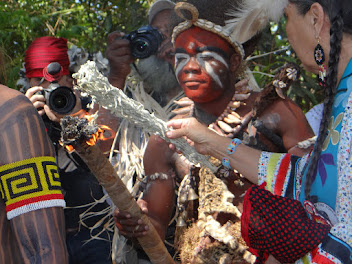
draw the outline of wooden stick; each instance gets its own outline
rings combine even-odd
[[[74,147],[78,153],[86,163],[89,168],[98,180],[100,184],[104,187],[110,198],[119,210],[128,212],[133,217],[141,218],[143,221],[149,228],[146,235],[138,238],[140,244],[150,259],[153,264],[170,264],[175,262],[172,259],[158,233],[146,215],[142,213],[140,208],[124,184],[116,173],[113,167],[109,161],[97,146],[90,146],[84,143],[84,145],[77,144]]]

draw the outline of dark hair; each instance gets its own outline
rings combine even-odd
[[[295,4],[300,14],[304,15],[309,11],[313,3],[318,3],[323,7],[324,11],[329,17],[331,25],[330,32],[330,43],[329,66],[327,74],[325,86],[326,98],[324,101],[324,109],[318,137],[314,147],[313,154],[309,160],[309,165],[306,177],[305,194],[306,199],[310,199],[309,195],[314,178],[317,171],[318,160],[320,156],[323,144],[326,137],[327,130],[330,119],[334,97],[336,93],[337,83],[338,67],[341,49],[341,42],[343,33],[352,33],[352,19],[351,0],[288,0],[292,3]]]

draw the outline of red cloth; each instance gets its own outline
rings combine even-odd
[[[62,75],[69,75],[69,67],[70,61],[67,53],[68,49],[67,45],[67,41],[65,38],[61,38],[46,36],[35,39],[28,48],[25,53],[25,64],[26,74],[27,78],[40,77],[44,77],[43,70],[46,66],[52,62],[58,62],[62,67]]]
[[[243,212],[241,219],[241,233],[251,252],[258,256],[256,263],[264,263],[267,257],[271,254],[282,263],[292,263],[317,247],[330,231],[331,226],[321,224],[309,219],[303,206],[299,201],[292,199],[275,195],[268,191],[262,186],[253,185],[247,192],[244,199]]]

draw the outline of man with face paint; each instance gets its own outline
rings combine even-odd
[[[193,116],[220,134],[228,137],[241,139],[244,143],[261,150],[274,150],[280,152],[290,152],[300,156],[310,150],[297,147],[298,143],[315,136],[300,108],[289,99],[274,91],[275,97],[265,89],[262,93],[256,92],[247,84],[246,80],[241,80],[245,74],[244,58],[251,54],[259,38],[256,31],[251,33],[243,32],[235,39],[224,27],[227,17],[226,12],[234,7],[234,2],[224,0],[218,1],[191,0],[176,5],[176,11],[185,21],[177,25],[174,29],[172,38],[175,48],[175,74],[186,96],[195,103],[191,106],[182,107],[182,100],[180,100],[181,108],[174,111],[179,114],[176,118]],[[179,155],[168,149],[167,143],[161,141],[156,137],[151,137],[144,158],[145,174],[150,176],[143,196],[142,209],[147,213],[163,239],[169,219],[164,209],[170,206],[169,202],[173,200],[173,191],[163,192],[170,189],[175,180],[174,173],[183,180],[180,187],[179,194],[178,208],[181,213],[178,222],[190,222],[190,218],[197,218],[197,214],[191,213],[190,217],[184,217],[188,207],[196,206],[189,194],[198,189],[199,176],[199,170],[191,165],[189,173],[185,171],[185,166]],[[227,187],[223,192],[229,191],[234,195],[233,204],[242,211],[242,196],[251,184],[233,171],[222,165],[215,175],[226,183]],[[118,226],[124,235],[131,238],[144,235],[146,231],[145,225],[138,219],[133,219],[121,212],[115,216]],[[210,211],[205,211],[204,200],[199,199],[199,215],[212,215],[222,227],[228,220],[236,221],[235,215],[225,214],[227,207],[215,207]],[[197,239],[204,230],[198,230],[193,234],[195,243],[191,247],[193,251],[187,255],[181,252],[181,258],[183,263],[190,263],[189,256],[201,255],[205,245],[204,241],[213,241],[215,236],[210,233],[204,236],[211,239]],[[189,201],[183,201],[182,194],[185,189],[188,196]],[[208,262],[203,263],[214,263],[202,255]],[[188,13],[192,16],[183,15]]]

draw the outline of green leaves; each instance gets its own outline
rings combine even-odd
[[[301,63],[292,49],[288,41],[285,28],[286,28],[286,21],[284,17],[277,23],[272,23],[263,31],[261,39],[256,50],[252,56],[252,58],[249,62],[249,66],[253,71],[256,79],[260,87],[264,87],[276,73],[284,64],[289,62],[294,63],[300,66]],[[301,66],[301,77],[299,81],[292,85],[287,94],[292,99],[302,108],[304,112],[308,111],[309,109],[323,100],[323,95],[316,79],[315,75],[306,71]]]
[[[57,0],[49,1],[27,0],[6,0],[0,2],[0,46],[5,62],[5,74],[0,72],[0,80],[10,87],[15,88],[19,70],[22,66],[25,51],[28,46],[35,38],[50,35],[68,38],[69,45],[73,44],[94,53],[100,51],[105,54],[107,36],[111,31],[118,30],[127,33],[147,23],[147,11],[153,0],[115,0],[111,1],[93,0]],[[264,30],[262,37],[257,48],[248,64],[253,71],[260,88],[264,86],[286,62],[292,62],[301,65],[294,52],[290,49],[285,30],[286,22],[283,17],[277,24],[273,23]],[[306,72],[302,68],[302,75],[299,83],[292,86],[287,95],[306,111],[316,104],[322,101],[323,93],[319,88],[314,75]],[[4,75],[8,76],[5,82]]]

